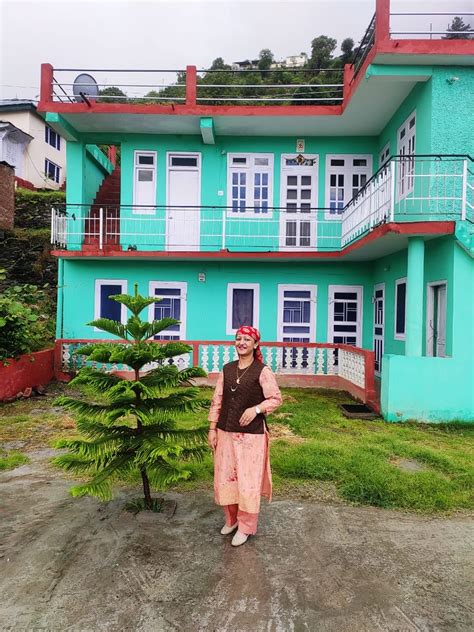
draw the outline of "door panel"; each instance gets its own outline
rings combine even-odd
[[[185,167],[175,168],[168,166],[168,199],[167,222],[167,245],[169,250],[198,250],[200,242],[200,167]],[[173,155],[169,158],[173,160]]]

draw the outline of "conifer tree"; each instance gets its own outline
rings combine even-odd
[[[144,499],[135,503],[135,508],[156,509],[157,504],[151,495],[151,488],[161,489],[169,484],[188,478],[191,473],[184,467],[187,460],[200,460],[206,452],[207,427],[195,429],[177,428],[176,419],[181,414],[201,409],[208,404],[199,395],[199,388],[192,385],[193,378],[207,376],[201,368],[193,367],[181,370],[169,363],[169,359],[191,351],[190,347],[178,341],[159,343],[152,341],[153,337],[179,321],[169,318],[147,322],[141,320],[139,314],[158,299],[139,296],[136,284],[134,296],[122,294],[109,297],[127,307],[131,314],[125,324],[105,318],[100,318],[88,324],[118,337],[120,341],[107,341],[87,344],[75,352],[97,363],[123,363],[133,370],[133,378],[127,379],[93,368],[82,368],[70,385],[88,385],[90,392],[101,396],[101,403],[84,401],[65,396],[58,398],[57,403],[77,416],[77,428],[82,438],[59,441],[57,445],[70,451],[54,459],[57,465],[74,473],[88,476],[88,481],[70,488],[73,496],[93,495],[103,500],[112,499],[112,486],[114,481],[136,475],[141,477]],[[150,362],[158,363],[158,367],[146,372],[141,369]]]

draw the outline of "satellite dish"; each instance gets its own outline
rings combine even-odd
[[[99,95],[99,91],[97,83],[93,77],[88,74],[82,73],[75,78],[73,85],[73,94],[77,102],[84,102],[88,103],[88,98],[96,99]]]

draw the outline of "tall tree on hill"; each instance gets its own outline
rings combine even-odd
[[[309,67],[316,70],[330,67],[333,57],[333,53],[337,45],[337,40],[323,35],[322,35],[312,40],[311,45],[311,56],[309,62]]]
[[[261,50],[259,54],[258,69],[262,71],[269,70],[271,66],[274,61],[274,56],[271,50],[267,48]]]
[[[342,65],[344,65],[352,62],[354,54],[354,40],[350,37],[344,39],[341,44],[341,48],[342,54],[340,58]]]
[[[451,25],[448,26],[448,33],[441,39],[473,39],[473,34],[466,32],[471,30],[470,24],[465,24],[462,17],[456,16],[452,21]]]
[[[115,86],[109,86],[99,91],[99,96],[97,100],[98,102],[111,103],[124,103],[127,101],[125,93],[119,88]]]

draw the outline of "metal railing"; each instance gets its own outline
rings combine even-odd
[[[393,156],[376,172],[358,193],[343,209],[310,207],[300,204],[291,208],[255,206],[251,207],[213,206],[64,205],[53,208],[51,222],[51,241],[58,248],[73,250],[88,249],[119,249],[123,251],[200,251],[261,252],[309,251],[320,252],[338,251],[384,222],[398,222],[440,221],[474,219],[474,161],[468,156]]]
[[[463,155],[457,156],[416,155],[412,156],[393,156],[382,166],[349,203],[345,208],[342,218],[341,246],[344,247],[381,223],[390,222],[449,221],[466,219],[467,212],[473,213],[473,191],[474,179],[472,173],[473,158]]]
[[[375,42],[376,24],[376,14],[374,14],[355,53],[352,64],[353,74],[352,82],[354,80],[364,63]]]
[[[468,20],[474,16],[474,12],[459,11],[457,12],[390,12],[390,36],[394,39],[471,39],[474,35],[474,30],[466,23],[466,30],[450,30],[450,24],[453,18],[459,17]]]
[[[156,104],[246,105],[253,104],[305,105],[340,103],[343,98],[343,70],[335,68],[324,69],[296,68],[259,70],[258,68],[245,69],[197,70],[192,66],[185,69],[71,69],[61,68],[52,70],[52,100],[60,103],[91,102],[103,103]],[[76,96],[73,92],[74,82],[78,73],[93,76],[94,82],[85,79],[80,85],[83,96]],[[98,96],[93,96],[96,89],[100,90]]]

